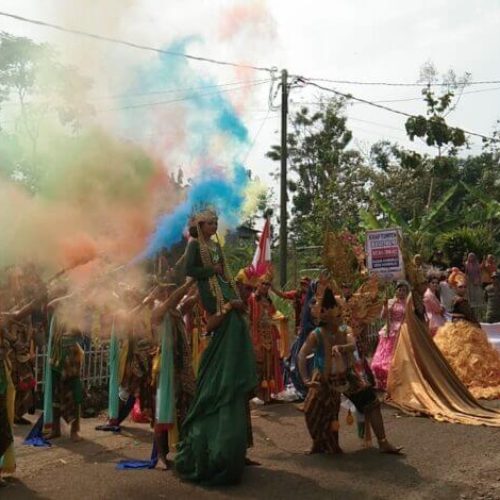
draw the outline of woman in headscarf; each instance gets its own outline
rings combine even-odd
[[[202,356],[197,376],[195,394],[187,415],[182,425],[181,437],[175,462],[176,469],[183,479],[207,485],[233,484],[240,481],[245,465],[248,432],[247,403],[249,395],[257,385],[256,365],[254,353],[244,312],[244,305],[239,296],[237,287],[229,272],[221,247],[215,239],[218,226],[217,216],[211,209],[198,213],[191,218],[189,228],[191,237],[186,250],[186,275],[195,279],[203,306],[207,314],[207,331],[213,336]]]
[[[451,285],[455,288],[457,295],[453,302],[452,321],[447,323],[439,329],[434,339],[435,342],[457,375],[476,399],[495,399],[500,397],[500,353],[489,342],[486,334],[481,328],[472,309],[469,304],[466,296],[467,292],[466,279],[464,275],[456,273],[450,277]]]
[[[481,267],[476,254],[471,252],[468,255],[464,266],[467,286],[467,296],[470,306],[474,311],[477,316],[480,312],[484,305],[484,300],[481,276]]]
[[[493,282],[492,278],[492,274],[497,271],[497,266],[495,258],[493,255],[489,254],[486,258],[481,264],[481,279],[483,288],[485,288]]]
[[[397,282],[396,286],[395,297],[385,302],[381,317],[387,322],[379,332],[379,341],[371,363],[371,368],[376,380],[376,388],[380,390],[386,390],[388,373],[391,365],[394,349],[396,344],[400,329],[403,323],[405,315],[406,301],[409,291],[409,285],[407,281],[402,280]]]

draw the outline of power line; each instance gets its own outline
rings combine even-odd
[[[128,93],[94,97],[90,96],[90,98],[85,100],[91,103],[98,101],[120,99],[125,99],[137,97],[146,97],[152,95],[159,95],[164,94],[179,93],[194,90],[203,90],[213,88],[223,88],[233,86],[242,86],[254,84],[266,83],[272,81],[269,79],[260,79],[256,80],[243,81],[221,84],[217,84],[195,87],[176,88],[161,90],[146,92]],[[20,102],[13,102],[8,101],[0,103],[0,107],[9,106],[19,106]],[[50,104],[50,101],[29,101],[24,104],[33,104],[37,105]]]
[[[262,122],[259,127],[252,141],[252,142],[245,155],[245,157],[242,163],[246,163],[250,154],[253,149],[264,126],[268,119],[270,118],[271,108],[269,108],[267,113],[264,119],[262,119]],[[276,116],[275,114],[271,116]]]
[[[202,94],[194,94],[174,99],[163,101],[159,101],[121,106],[116,107],[96,110],[93,113],[97,114],[115,111],[120,111],[130,109],[136,109],[159,105],[166,105],[190,100],[196,98],[210,97],[233,91],[247,89],[245,88],[255,87],[271,81],[270,79],[260,81],[254,84],[244,85],[219,91]],[[13,123],[17,121],[17,119],[0,121],[0,125],[7,123]],[[46,114],[58,113],[57,109],[52,109]],[[87,113],[91,115],[92,113]]]
[[[416,118],[419,116],[412,114],[408,113],[365,99],[353,96],[353,95],[338,91],[338,90],[323,86],[313,82],[306,78],[302,77],[298,78],[298,80],[305,84],[313,86],[321,90],[329,92],[342,97],[349,100],[350,99],[396,114],[410,118]],[[469,131],[464,129],[460,127],[457,127],[465,133],[472,136],[476,136],[486,140],[497,141],[497,139],[482,134]]]
[[[374,101],[372,102],[379,103],[386,103],[399,102],[422,101],[424,97],[416,97],[414,98],[403,98],[399,99],[379,100]],[[493,87],[491,88],[474,90],[468,91],[464,91],[461,95],[466,95],[482,93],[487,92],[500,90],[500,87]]]
[[[308,78],[309,81],[351,85],[381,86],[410,87],[424,87],[430,84],[426,82],[368,82],[348,80],[337,80],[322,78]],[[467,82],[464,84],[468,85],[500,84],[500,80],[490,80],[488,81],[481,81]],[[430,83],[431,86],[439,86],[452,87],[455,85],[450,82],[436,82],[434,83]],[[296,78],[303,78],[299,75],[292,75]]]
[[[116,111],[146,107],[160,105],[164,105],[181,102],[197,98],[208,97],[218,95],[224,93],[235,91],[258,86],[271,81],[270,79],[268,80],[264,80],[254,84],[245,85],[215,92],[208,93],[202,94],[194,94],[174,99],[163,101],[158,101],[146,103],[134,104],[106,109],[98,110],[97,113],[105,112]]]
[[[131,47],[136,49],[145,50],[177,57],[183,57],[191,60],[226,66],[244,68],[259,71],[265,71],[272,74],[276,68],[271,68],[246,64],[242,64],[225,61],[178,52],[161,49],[116,38],[109,37],[80,30],[67,28],[59,25],[29,18],[5,12],[0,11],[0,16],[6,17],[20,21],[29,23],[57,30],[63,32],[103,41]]]

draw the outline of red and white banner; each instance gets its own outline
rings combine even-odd
[[[367,231],[366,244],[367,266],[370,272],[377,274],[381,278],[387,280],[395,280],[404,278],[404,268],[402,254],[399,243],[401,236],[400,229],[396,228]]]
[[[256,277],[261,277],[269,271],[271,267],[271,230],[270,219],[266,217],[266,221],[255,252],[252,263],[249,270],[252,275]]]

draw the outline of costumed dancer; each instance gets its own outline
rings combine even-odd
[[[304,400],[307,394],[307,388],[302,380],[298,365],[298,356],[301,349],[309,334],[316,326],[311,315],[310,302],[318,290],[323,290],[328,286],[330,279],[330,272],[326,269],[322,269],[317,280],[311,281],[304,303],[302,313],[300,331],[292,345],[289,358],[285,361],[285,372],[287,384],[292,383],[300,399]],[[308,360],[308,371],[310,376],[313,366],[312,355]]]
[[[458,376],[476,399],[495,399],[500,398],[500,353],[489,343],[486,333],[482,330],[473,310],[467,299],[468,288],[466,282],[466,277],[462,274],[455,273],[452,277],[451,285],[455,288],[457,296],[454,300],[452,312],[452,321],[441,327],[434,338],[436,344]]]
[[[182,478],[207,485],[232,484],[239,482],[243,473],[248,439],[247,403],[249,395],[257,385],[255,358],[246,320],[243,313],[244,305],[238,296],[236,285],[230,275],[220,245],[212,239],[217,233],[218,219],[214,212],[208,210],[191,217],[189,228],[191,237],[186,250],[186,274],[196,280],[202,302],[208,316],[208,330],[213,336],[202,357],[198,373],[195,396],[181,430],[181,440],[175,460],[176,469]],[[209,326],[213,317],[216,326]]]
[[[196,287],[192,287],[186,296],[182,299],[181,308],[184,313],[184,320],[186,329],[190,343],[190,347],[192,358],[192,364],[195,376],[197,375],[202,355],[208,343],[207,337],[206,320],[202,305],[200,300],[198,291]]]
[[[386,320],[386,323],[379,332],[379,341],[371,363],[371,368],[376,380],[376,389],[385,391],[387,387],[387,378],[390,368],[393,356],[394,349],[398,338],[399,332],[405,317],[406,302],[409,291],[409,284],[405,281],[398,281],[396,285],[395,298],[385,301],[382,313],[382,318]]]
[[[435,343],[439,333],[433,339],[429,334],[428,325],[416,307],[423,299],[416,296],[425,292],[418,287],[419,280],[417,271],[404,247],[402,247],[405,271],[413,290],[408,299],[405,315],[405,320],[400,331],[389,374],[387,386],[390,404],[411,415],[428,416],[436,420],[469,425],[483,425],[500,427],[500,411],[482,406],[471,394],[452,369]]]
[[[429,322],[429,330],[432,337],[434,337],[438,329],[445,324],[446,320],[444,315],[446,311],[444,306],[441,304],[439,296],[440,284],[440,276],[429,272],[428,279],[428,286],[424,294],[423,301],[428,322]]]
[[[152,313],[152,324],[160,341],[160,349],[154,361],[154,384],[156,388],[154,428],[154,437],[159,459],[167,469],[171,468],[171,463],[167,459],[168,451],[178,444],[178,437],[195,391],[195,380],[190,349],[183,320],[183,311],[179,303],[189,289],[193,284],[193,280],[189,277],[185,284],[169,294],[167,286],[164,289],[165,293],[156,303]]]
[[[306,423],[313,442],[311,453],[342,453],[339,443],[339,425],[338,418],[341,394],[348,398],[371,426],[377,438],[381,452],[398,454],[402,449],[392,445],[387,440],[379,401],[366,373],[361,359],[357,351],[355,340],[350,329],[343,321],[341,308],[335,297],[332,289],[328,287],[315,297],[311,303],[312,314],[320,324],[308,337],[299,354],[299,366],[302,377],[309,389],[304,408]],[[315,353],[313,374],[310,379],[306,367],[306,359],[311,353]]]
[[[14,268],[9,277],[9,293],[12,307],[24,303],[22,307],[18,306],[18,310],[9,314],[9,321],[4,333],[4,340],[10,362],[12,380],[16,389],[15,412],[14,423],[20,425],[31,425],[30,421],[23,416],[27,413],[34,413],[35,398],[34,391],[36,384],[33,365],[34,347],[32,336],[33,331],[31,321],[31,314],[40,301],[35,300],[27,295],[36,294],[36,290],[30,290],[27,286],[26,277],[19,268]]]
[[[284,384],[280,358],[280,333],[273,320],[277,312],[269,293],[271,282],[269,276],[263,276],[260,280],[256,290],[250,297],[248,303],[249,309],[251,334],[254,347],[257,366],[259,384],[256,393],[258,398],[266,404],[271,402],[272,395],[278,394],[284,390]]]
[[[61,437],[61,417],[70,425],[70,436],[73,441],[79,441],[81,404],[83,399],[83,385],[80,377],[83,358],[83,351],[81,347],[82,337],[81,330],[77,327],[78,320],[75,320],[74,307],[75,298],[70,295],[53,300],[48,305],[51,316],[48,349],[48,360],[45,373],[44,416],[44,431],[48,433],[47,438],[52,439]]]
[[[12,427],[14,416],[15,389],[10,374],[10,367],[5,348],[3,334],[4,322],[0,319],[0,487],[8,485],[2,477],[3,474],[10,474],[14,473],[16,468],[14,451]]]
[[[108,420],[106,424],[96,426],[95,430],[119,432],[121,424],[133,410],[133,416],[140,422],[145,423],[150,422],[153,410],[152,397],[152,361],[157,349],[157,343],[153,337],[151,325],[151,312],[155,296],[159,288],[155,288],[143,298],[138,290],[130,288],[124,291],[123,296],[127,310],[120,310],[114,315],[107,313],[101,317],[102,329],[105,333],[110,331],[109,364],[109,385]],[[141,393],[143,402],[141,404]]]
[[[151,423],[153,415],[153,400],[152,377],[153,359],[156,353],[159,339],[155,339],[152,328],[151,320],[155,291],[155,289],[145,297],[138,290],[130,289],[126,293],[130,307],[122,319],[122,323],[126,339],[123,343],[120,353],[120,399],[127,407],[127,402],[133,397],[134,403],[132,410],[132,420],[138,423]]]
[[[295,331],[296,335],[299,335],[301,322],[302,312],[304,308],[309,287],[311,280],[309,277],[305,276],[300,279],[300,286],[298,289],[286,291],[281,291],[272,286],[271,287],[271,291],[279,297],[283,299],[292,301],[293,303],[295,323]]]

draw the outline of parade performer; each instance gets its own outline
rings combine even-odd
[[[3,328],[3,321],[0,324],[0,487],[6,486],[6,482],[2,479],[2,475],[6,473],[9,474],[14,472],[16,467],[13,443],[13,439],[12,426],[14,418],[14,412],[15,390],[10,374],[10,365],[7,356],[2,332]]]
[[[378,440],[380,451],[386,453],[400,453],[401,449],[390,444],[386,437],[383,420],[380,409],[380,403],[367,375],[356,347],[354,336],[343,320],[340,304],[336,301],[332,288],[329,287],[315,297],[311,303],[312,314],[320,324],[308,337],[299,354],[299,366],[302,377],[309,389],[304,408],[307,427],[313,440],[312,453],[342,453],[339,443],[338,434],[339,428],[338,415],[340,407],[340,394],[344,394],[354,405],[357,411],[363,414],[371,426]],[[314,363],[314,370],[312,378],[308,378],[306,363],[307,356],[315,352]]]
[[[415,415],[425,415],[441,421],[471,425],[483,425],[500,427],[500,411],[482,406],[472,395],[458,377],[448,363],[434,341],[439,333],[433,339],[429,334],[428,326],[423,317],[416,312],[414,295],[423,293],[418,287],[419,279],[417,270],[412,263],[410,256],[402,246],[406,276],[414,292],[408,297],[404,320],[395,349],[387,384],[389,403],[408,414]],[[415,301],[420,304],[421,299]]]
[[[307,394],[307,388],[302,380],[298,365],[298,357],[300,350],[304,344],[310,332],[316,327],[314,319],[311,315],[310,303],[317,291],[325,288],[328,284],[330,280],[330,271],[326,268],[321,270],[318,279],[311,282],[305,299],[302,314],[299,333],[292,345],[289,356],[285,363],[285,370],[286,382],[293,384],[299,398],[303,400]],[[310,374],[312,370],[312,357],[308,362],[308,370]]]
[[[170,293],[168,287],[164,287],[165,293],[156,303],[152,313],[152,326],[157,331],[160,344],[160,349],[154,361],[153,379],[156,390],[154,428],[154,437],[159,459],[168,470],[172,465],[167,459],[168,451],[178,444],[178,436],[195,391],[195,379],[192,364],[192,359],[183,319],[183,312],[179,304],[181,300],[193,284],[193,280],[189,277],[185,284],[179,287]]]
[[[182,429],[175,462],[176,469],[182,478],[207,485],[239,483],[243,473],[248,440],[247,405],[248,395],[253,391],[257,383],[255,358],[247,324],[242,312],[244,305],[238,296],[236,286],[230,275],[220,245],[212,239],[216,235],[218,224],[217,215],[208,209],[195,215],[190,219],[190,239],[186,251],[186,274],[196,280],[203,305],[208,315],[209,325],[211,317],[215,317],[217,326],[206,328],[213,336],[202,357],[198,373],[195,395]]]
[[[440,289],[440,279],[438,275],[433,274],[429,274],[428,279],[428,286],[424,294],[423,300],[428,321],[430,334],[434,337],[439,327],[441,327],[446,321],[444,316],[445,310],[438,296],[438,292]]]
[[[458,376],[476,399],[495,399],[500,397],[500,353],[489,342],[486,334],[481,328],[467,299],[467,286],[465,276],[456,274],[452,283],[457,293],[453,306],[452,315],[452,321],[441,327],[435,336],[434,341]]]
[[[371,368],[376,380],[376,388],[380,390],[386,390],[387,382],[387,377],[391,364],[394,350],[398,337],[400,328],[403,323],[405,315],[406,301],[409,291],[409,284],[405,281],[399,281],[396,285],[396,290],[394,298],[385,302],[382,314],[382,318],[386,320],[386,324],[382,328],[379,333],[379,342],[371,363]]]
[[[305,276],[300,279],[300,286],[298,289],[286,291],[281,291],[277,289],[273,286],[271,286],[271,291],[279,297],[283,299],[293,301],[295,324],[295,331],[298,336],[300,329],[302,313],[305,304],[308,291],[311,280],[309,277]]]
[[[198,291],[196,287],[192,287],[188,292],[186,296],[182,299],[181,308],[184,313],[184,318],[185,326],[188,336],[192,358],[192,364],[195,376],[197,375],[202,355],[208,343],[206,324],[206,320],[202,305],[200,300]]]
[[[121,320],[122,328],[125,332],[125,338],[120,353],[120,399],[125,402],[134,397],[134,406],[132,410],[132,419],[138,423],[151,423],[153,415],[153,371],[153,358],[157,352],[158,340],[154,338],[151,321],[154,297],[154,291],[145,296],[139,291],[131,288],[126,293],[130,308]]]
[[[10,310],[8,316],[9,320],[4,333],[4,341],[11,368],[11,378],[16,389],[15,412],[14,423],[21,425],[31,425],[30,421],[24,418],[25,413],[34,413],[34,390],[36,384],[33,365],[34,347],[32,336],[33,331],[31,321],[31,315],[37,304],[29,295],[36,294],[36,291],[27,287],[26,277],[20,268],[15,267],[9,275],[8,299],[10,299],[10,306],[18,310]]]
[[[251,334],[254,347],[257,364],[259,383],[257,390],[257,396],[266,404],[271,402],[271,396],[279,393],[284,390],[283,374],[281,368],[279,343],[280,345],[280,333],[273,321],[277,311],[269,294],[271,283],[269,276],[265,276],[260,279],[256,290],[250,297],[248,303],[249,307]]]
[[[45,373],[44,416],[44,430],[48,432],[47,439],[53,439],[61,436],[61,427],[60,422],[62,417],[70,426],[70,436],[73,441],[79,441],[81,403],[83,398],[83,386],[80,376],[83,359],[83,351],[81,347],[82,336],[80,330],[76,325],[74,313],[74,297],[66,296],[54,300],[48,305],[51,316],[48,350],[48,360]]]

